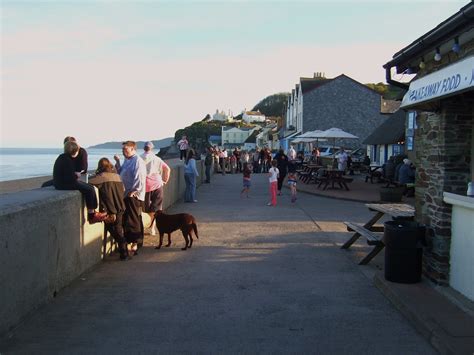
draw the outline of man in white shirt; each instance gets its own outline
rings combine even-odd
[[[346,152],[345,152],[343,148],[342,147],[340,152],[337,156],[338,166],[338,170],[340,170],[345,171],[346,169],[348,157]]]
[[[288,158],[291,160],[295,160],[296,158],[296,151],[292,145],[291,145],[288,151]]]

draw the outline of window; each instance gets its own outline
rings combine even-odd
[[[406,147],[408,151],[410,151],[414,149],[414,132],[417,127],[416,122],[416,111],[411,111],[407,113],[406,136]]]

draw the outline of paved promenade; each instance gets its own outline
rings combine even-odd
[[[286,188],[276,207],[267,207],[267,178],[262,175],[253,175],[251,198],[240,199],[241,175],[213,176],[212,183],[199,188],[197,194],[198,204],[176,204],[168,213],[189,212],[197,217],[200,237],[189,251],[181,251],[184,241],[177,231],[172,236],[172,247],[154,250],[155,239],[148,236],[145,248],[129,262],[120,262],[113,256],[64,290],[50,303],[36,312],[0,342],[0,354],[55,353],[300,353],[337,354],[434,354],[433,348],[391,304],[373,284],[372,276],[380,267],[380,257],[367,266],[359,266],[356,261],[367,247],[361,242],[348,251],[339,250],[339,246],[349,235],[340,221],[347,220],[365,222],[371,214],[363,203],[331,199],[301,193],[295,205],[290,202],[289,192]]]

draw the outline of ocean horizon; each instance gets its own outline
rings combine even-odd
[[[52,176],[54,163],[57,157],[63,152],[63,148],[0,148],[0,181],[6,181],[22,179],[43,176]],[[106,157],[113,162],[113,156],[116,154],[123,158],[121,149],[102,149],[86,148],[88,155],[88,171],[95,170],[98,162],[102,157]]]

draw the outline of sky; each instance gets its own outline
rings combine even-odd
[[[136,140],[153,140],[174,136],[174,132],[220,110],[236,115],[251,108],[266,96],[281,92],[290,92],[301,77],[311,77],[316,72],[323,72],[329,78],[344,74],[362,83],[385,82],[385,72],[382,66],[398,51],[439,24],[469,2],[452,0],[436,1],[415,0],[379,1],[210,1],[116,1],[68,0],[44,1],[0,0],[0,147],[59,147],[65,136],[72,135],[84,147],[109,141]]]

